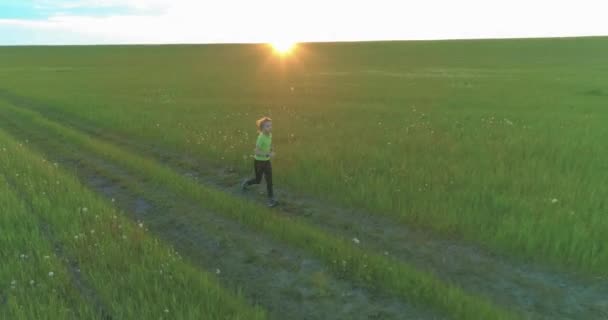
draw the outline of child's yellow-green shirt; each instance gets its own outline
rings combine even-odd
[[[266,154],[269,154],[271,151],[272,138],[272,134],[267,135],[263,133],[260,133],[257,138],[256,147],[261,151]],[[256,154],[254,159],[263,161],[270,160],[270,156],[260,156]]]

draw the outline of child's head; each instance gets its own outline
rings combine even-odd
[[[256,121],[256,125],[259,133],[270,133],[272,129],[272,119],[268,117],[262,117]]]

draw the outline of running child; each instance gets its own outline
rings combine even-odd
[[[272,120],[268,117],[263,117],[255,122],[259,133],[258,137],[257,137],[254,160],[254,167],[255,177],[250,179],[245,179],[241,184],[241,188],[244,192],[250,184],[260,184],[263,176],[265,179],[267,188],[268,204],[269,207],[273,207],[277,205],[277,202],[274,197],[273,192],[271,159],[274,155],[272,144]]]

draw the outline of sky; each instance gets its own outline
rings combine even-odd
[[[211,43],[239,43],[393,40],[497,38],[592,36],[608,35],[608,21],[605,17],[608,10],[608,1],[602,0],[457,0],[371,0],[367,1],[345,0],[166,0],[0,0],[0,45],[107,44]]]

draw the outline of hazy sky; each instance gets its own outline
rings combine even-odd
[[[481,38],[608,35],[608,1],[602,0],[563,1],[559,0],[443,0],[390,1],[386,0],[357,1],[329,0],[268,1],[260,0],[67,0],[0,0],[0,45],[13,44],[91,44],[114,43],[195,43],[228,42],[319,41]]]

